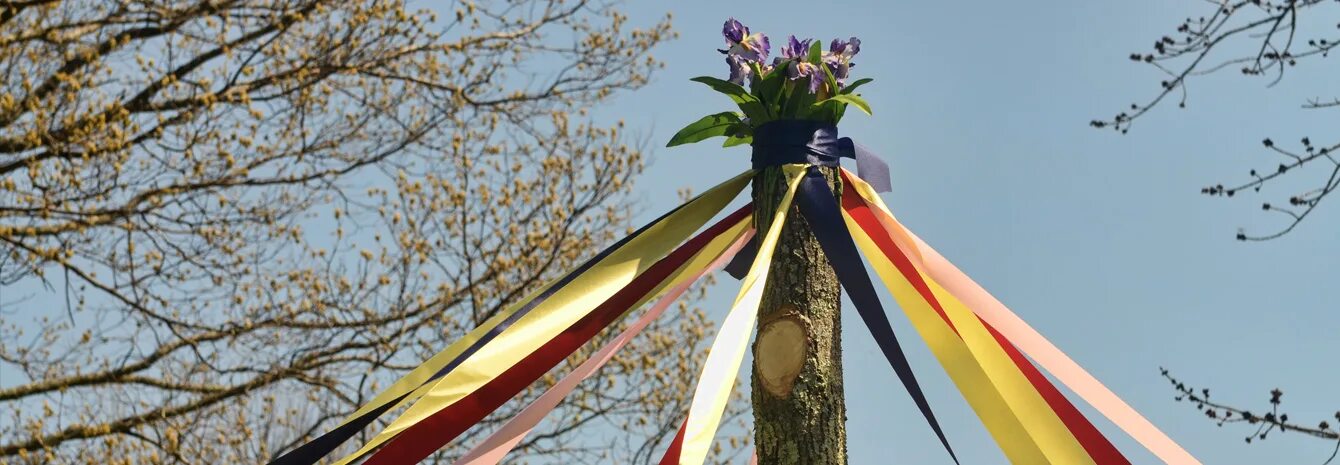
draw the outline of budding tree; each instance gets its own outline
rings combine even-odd
[[[667,19],[639,29],[601,0],[532,0],[457,2],[433,12],[407,10],[403,2],[310,0],[96,1],[29,0],[0,3],[0,281],[0,463],[262,463],[327,428],[390,381],[504,307],[627,231],[630,185],[641,169],[643,155],[619,122],[593,123],[585,109],[643,85],[659,64],[648,51],[673,36]],[[680,306],[583,387],[521,446],[519,455],[558,461],[648,462],[663,437],[677,427],[692,382],[695,347],[709,324],[694,308]],[[519,406],[512,404],[460,441],[467,445]],[[521,396],[528,401],[554,380],[553,375]],[[464,450],[448,449],[434,458],[449,459]]]

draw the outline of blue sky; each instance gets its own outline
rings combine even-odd
[[[675,205],[680,187],[701,191],[748,167],[748,147],[724,149],[708,143],[670,149],[659,148],[678,128],[700,116],[730,109],[728,100],[687,79],[700,75],[726,76],[719,33],[722,21],[731,15],[780,42],[789,34],[822,38],[859,36],[864,43],[854,75],[876,79],[861,90],[876,112],[872,118],[850,111],[841,131],[884,155],[892,168],[893,191],[883,197],[901,220],[1206,464],[1321,464],[1333,446],[1297,435],[1274,435],[1262,444],[1244,444],[1245,427],[1218,428],[1188,405],[1177,403],[1157,368],[1164,365],[1193,385],[1212,387],[1214,399],[1262,410],[1271,388],[1284,388],[1286,412],[1308,423],[1330,418],[1340,406],[1340,316],[1334,311],[1340,301],[1340,240],[1340,199],[1322,207],[1294,233],[1274,242],[1245,244],[1232,239],[1238,228],[1267,233],[1283,225],[1280,217],[1260,211],[1261,201],[1281,203],[1300,185],[1272,185],[1258,195],[1219,200],[1198,194],[1202,185],[1246,179],[1249,168],[1268,169],[1280,161],[1260,147],[1262,137],[1290,144],[1304,136],[1332,144],[1337,114],[1300,111],[1307,98],[1340,96],[1335,61],[1305,63],[1276,87],[1229,72],[1193,80],[1188,109],[1163,106],[1139,121],[1128,136],[1091,129],[1087,123],[1155,94],[1160,78],[1152,68],[1131,63],[1126,57],[1174,30],[1181,18],[1206,14],[1208,2],[1193,0],[978,2],[679,1],[630,1],[624,8],[633,24],[649,24],[671,11],[682,37],[654,51],[668,65],[647,88],[619,96],[593,114],[606,123],[620,117],[655,147],[646,174],[637,181],[644,213],[633,221],[640,225]],[[848,304],[844,338],[850,455],[853,464],[951,464]],[[884,301],[928,396],[964,464],[1004,464],[1004,457],[887,294]],[[1092,420],[1137,464],[1158,462],[1121,432],[1075,399]],[[734,294],[734,281],[723,280],[705,303],[711,313],[722,317]]]
[[[1088,128],[1089,119],[1108,116],[1158,91],[1159,75],[1125,58],[1174,30],[1181,18],[1206,14],[1206,2],[1164,0],[1009,2],[728,2],[690,1],[629,3],[632,22],[646,24],[671,10],[681,38],[655,51],[668,65],[652,84],[605,107],[597,116],[624,118],[658,147],[686,122],[727,108],[729,101],[686,79],[702,74],[724,76],[727,70],[718,53],[720,22],[732,15],[779,41],[791,33],[826,39],[856,35],[864,41],[855,74],[877,79],[862,90],[876,111],[873,117],[850,113],[841,130],[883,154],[893,169],[894,189],[884,198],[900,219],[1206,464],[1322,463],[1332,445],[1288,434],[1248,446],[1244,427],[1217,428],[1188,405],[1177,403],[1157,367],[1167,366],[1189,383],[1211,387],[1213,398],[1262,410],[1271,388],[1284,388],[1286,412],[1309,423],[1331,417],[1340,405],[1340,371],[1334,368],[1340,349],[1339,283],[1340,205],[1324,206],[1296,232],[1276,242],[1243,244],[1232,238],[1239,227],[1263,233],[1282,226],[1281,218],[1260,211],[1261,201],[1283,202],[1296,186],[1272,186],[1256,195],[1220,200],[1199,195],[1202,185],[1246,179],[1248,168],[1271,168],[1279,161],[1260,148],[1262,137],[1290,143],[1306,136],[1330,144],[1336,115],[1299,110],[1306,98],[1340,95],[1333,62],[1298,67],[1277,87],[1230,72],[1193,81],[1188,109],[1164,106],[1141,120],[1127,136]],[[857,318],[847,318],[845,357],[851,463],[950,464]],[[673,206],[676,188],[704,189],[748,166],[748,149],[701,145],[656,150],[639,185],[647,209],[638,224]],[[965,464],[1005,464],[1005,459],[890,298],[886,301],[921,381]],[[1135,463],[1158,463],[1120,431],[1085,407],[1090,416]],[[722,314],[734,292],[730,283],[715,289],[707,303],[713,314]]]

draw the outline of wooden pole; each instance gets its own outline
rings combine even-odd
[[[806,221],[793,203],[788,213],[772,263],[760,308],[758,335],[753,348],[755,363],[752,372],[752,399],[755,423],[754,437],[760,465],[843,465],[847,463],[844,398],[841,356],[840,288],[836,277]],[[756,208],[755,222],[761,237],[786,189],[785,177],[780,167],[769,167],[758,173],[753,181],[753,197]],[[836,168],[821,168],[835,192],[841,192]]]

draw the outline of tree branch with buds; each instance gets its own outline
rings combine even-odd
[[[1332,30],[1316,30],[1316,24],[1340,26],[1318,18],[1340,18],[1340,5],[1331,0],[1223,0],[1207,2],[1214,6],[1207,16],[1184,19],[1173,34],[1162,36],[1154,42],[1152,52],[1132,53],[1129,60],[1151,66],[1164,76],[1158,94],[1142,103],[1132,103],[1128,109],[1109,118],[1090,121],[1093,128],[1109,128],[1126,135],[1138,119],[1166,101],[1176,100],[1179,107],[1185,107],[1189,99],[1188,85],[1194,78],[1237,67],[1243,76],[1267,78],[1267,88],[1281,83],[1287,71],[1305,60],[1321,60],[1340,44],[1340,34]],[[1203,194],[1219,197],[1232,197],[1245,191],[1259,192],[1262,186],[1286,175],[1315,170],[1323,175],[1314,187],[1290,196],[1286,206],[1265,202],[1261,209],[1284,216],[1285,225],[1276,231],[1258,234],[1239,231],[1236,238],[1245,241],[1260,241],[1278,238],[1294,230],[1322,201],[1340,186],[1340,160],[1334,156],[1340,142],[1316,145],[1304,137],[1297,150],[1280,148],[1269,139],[1263,140],[1267,152],[1280,157],[1278,167],[1267,170],[1250,170],[1248,181],[1210,186],[1202,189]],[[1301,105],[1304,109],[1321,110],[1340,108],[1340,98],[1313,98]]]
[[[1340,453],[1340,432],[1327,420],[1322,420],[1314,426],[1310,426],[1290,420],[1290,416],[1280,411],[1282,401],[1283,391],[1277,388],[1271,390],[1268,411],[1253,411],[1220,403],[1210,400],[1210,390],[1206,388],[1197,389],[1187,385],[1171,375],[1168,369],[1160,368],[1162,376],[1170,382],[1178,394],[1175,398],[1178,402],[1188,402],[1219,426],[1235,423],[1243,423],[1257,427],[1243,439],[1248,443],[1267,439],[1272,432],[1294,432],[1336,443],[1324,465],[1330,465]],[[1340,410],[1334,414],[1334,420],[1340,426]]]

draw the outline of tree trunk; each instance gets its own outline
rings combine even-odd
[[[758,337],[753,347],[755,363],[752,372],[752,398],[755,422],[755,442],[760,465],[847,464],[844,397],[842,375],[840,333],[840,288],[835,275],[807,223],[793,203],[788,213],[772,263],[760,308]],[[753,179],[753,193],[759,237],[764,233],[786,188],[785,177],[780,167],[769,167]],[[834,192],[841,192],[836,168],[822,168]]]

